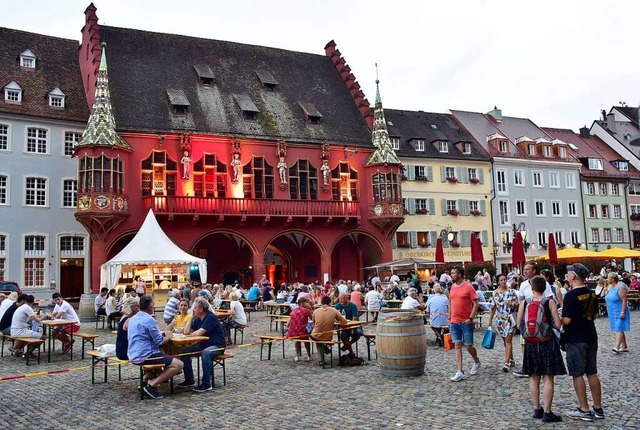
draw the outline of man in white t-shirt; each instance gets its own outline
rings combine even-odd
[[[378,312],[381,308],[383,298],[381,285],[378,283],[375,287],[368,291],[365,297],[365,303],[369,312],[371,312],[373,318],[373,322],[377,322]]]
[[[66,301],[62,297],[60,293],[53,293],[53,300],[56,305],[51,316],[54,319],[58,319],[72,322],[73,324],[55,327],[53,336],[63,343],[62,355],[66,354],[71,348],[74,342],[74,341],[70,336],[71,334],[79,331],[80,327],[80,321],[73,307]]]
[[[102,287],[99,294],[95,299],[94,301],[94,305],[95,313],[98,315],[102,315],[107,316],[107,315],[105,307],[108,293],[108,288],[104,287]]]
[[[448,283],[451,282],[452,282],[452,278],[449,275],[448,270],[445,270],[441,275],[439,279],[439,282],[441,286],[443,289],[446,288]]]
[[[45,337],[38,332],[33,330],[32,329],[32,321],[40,322],[45,318],[36,315],[32,307],[35,301],[34,296],[23,294],[19,296],[17,303],[24,303],[18,307],[13,315],[11,326],[11,337],[21,337],[38,339]],[[15,355],[20,355],[25,345],[22,341],[15,340],[14,351]],[[32,350],[30,348],[28,352],[34,358]]]
[[[418,301],[418,296],[417,289],[413,288],[409,288],[407,296],[404,300],[401,306],[401,309],[408,310],[424,310],[426,306]]]
[[[392,283],[395,282],[399,284],[400,280],[399,276],[397,274],[393,274],[388,281]]]

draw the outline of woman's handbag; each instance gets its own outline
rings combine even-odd
[[[493,349],[494,347],[496,335],[494,331],[490,328],[488,328],[484,335],[483,341],[482,343],[482,347],[486,349]]]
[[[451,334],[449,333],[447,333],[443,335],[443,345],[445,350],[450,350],[454,349],[454,345],[452,341]]]

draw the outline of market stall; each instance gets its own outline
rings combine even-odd
[[[166,303],[168,290],[190,280],[189,268],[193,266],[198,268],[201,282],[205,283],[207,278],[207,265],[206,260],[193,256],[182,250],[167,236],[159,225],[151,209],[138,233],[122,251],[101,266],[101,287],[114,288],[122,282],[129,284],[134,277],[139,276],[145,281],[147,293],[152,294],[157,306]]]

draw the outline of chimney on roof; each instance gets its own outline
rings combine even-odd
[[[581,138],[586,138],[586,139],[590,138],[590,129],[585,126],[581,128],[580,127],[579,134]]]
[[[498,109],[497,106],[494,106],[494,109],[487,113],[489,115],[493,117],[496,121],[497,122],[501,122],[502,120],[502,113],[501,109]]]
[[[615,133],[616,133],[616,129],[615,114],[611,111],[606,117],[607,127],[610,132]]]

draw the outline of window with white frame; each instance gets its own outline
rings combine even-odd
[[[471,144],[469,143],[463,143],[462,146],[463,150],[463,154],[469,155],[470,153],[471,155]]]
[[[590,158],[588,160],[588,168],[591,170],[603,170],[603,163],[602,159]]]
[[[564,231],[562,230],[556,230],[558,231],[554,231],[554,237],[556,244],[565,244],[564,235]]]
[[[468,179],[470,180],[474,180],[479,179],[478,177],[478,173],[477,168],[468,168]]]
[[[17,104],[21,103],[22,99],[22,88],[14,81],[12,81],[4,87],[4,98],[5,102]]]
[[[542,172],[538,171],[534,171],[533,173],[532,171],[533,185],[535,187],[543,187],[543,183]]]
[[[496,169],[496,177],[497,191],[503,193],[507,192],[506,173],[506,172],[507,171],[498,169],[497,171]]]
[[[629,205],[629,211],[630,215],[640,215],[640,204],[633,204]]]
[[[576,187],[575,177],[574,173],[570,172],[566,172],[565,175],[566,188],[571,189],[575,189]]]
[[[611,183],[613,184],[610,184],[610,195],[613,196],[619,196],[620,194],[619,188],[619,184],[615,183]]]
[[[399,150],[400,148],[400,138],[398,137],[390,137],[390,141],[392,145],[392,149],[395,150]]]
[[[50,107],[59,108],[64,108],[65,106],[65,101],[66,95],[59,89],[61,88],[56,88],[48,94],[49,98],[49,105]]]
[[[451,211],[458,210],[457,204],[457,200],[446,200],[446,205],[447,211]]]
[[[614,231],[614,238],[615,242],[624,242],[624,230],[621,228],[616,228]]]
[[[536,200],[535,203],[535,215],[538,216],[546,216],[545,205],[545,201],[543,200]]]
[[[640,182],[630,182],[628,188],[628,193],[631,195],[640,195]]]
[[[61,256],[82,255],[84,254],[85,246],[85,241],[83,236],[60,236],[60,250]]]
[[[608,188],[606,183],[599,183],[599,195],[604,196],[606,196],[608,193],[607,187]]]
[[[82,137],[82,133],[77,132],[65,131],[64,134],[64,156],[72,156],[74,151],[75,146],[81,141]]]
[[[559,173],[557,172],[550,172],[549,175],[549,184],[550,188],[558,188],[560,187],[559,178]]]
[[[625,171],[625,172],[629,170],[629,165],[627,161],[617,161],[617,168],[621,171]]]
[[[415,166],[415,170],[414,170],[416,178],[417,177],[426,177],[425,170],[425,166]]]
[[[428,212],[428,201],[427,199],[423,199],[417,198],[419,199],[415,199],[416,207],[416,214],[427,214]]]
[[[418,151],[423,152],[425,147],[424,140],[414,140],[414,147],[416,151]]]
[[[46,237],[39,235],[28,235],[24,237],[24,246],[23,250],[24,262],[24,288],[41,288],[45,287],[45,271],[46,249]]]
[[[603,228],[603,242],[607,243],[611,242],[611,229],[609,228]]]
[[[614,219],[618,219],[622,218],[622,212],[621,205],[613,205],[613,217]]]
[[[544,150],[544,156],[547,158],[551,157],[551,147],[549,145],[545,145],[543,146]]]
[[[39,128],[29,127],[27,130],[27,143],[26,152],[29,153],[46,154],[47,152],[48,130]]]
[[[609,218],[609,206],[607,205],[601,205],[601,217],[604,219]]]
[[[586,190],[587,195],[595,195],[595,184],[591,182],[588,182],[586,185]]]
[[[511,239],[511,232],[507,231],[502,231],[501,234],[502,249],[502,253],[508,253],[511,249],[512,240]]]
[[[5,124],[0,124],[0,151],[5,151],[9,149],[9,126]]]
[[[571,244],[572,244],[576,247],[580,245],[580,232],[577,230],[573,230],[571,231],[570,232],[570,236]]]
[[[439,144],[439,152],[442,153],[448,153],[448,142],[444,141],[439,141],[438,146]]]
[[[0,175],[0,205],[7,205],[9,201],[9,194],[8,177],[4,175]]]
[[[480,212],[480,208],[479,201],[477,200],[469,200],[468,203],[470,212]]]
[[[577,217],[577,202],[573,201],[569,201],[568,204],[568,216],[573,217]]]
[[[32,51],[28,49],[26,50],[20,54],[20,67],[35,69],[36,65],[36,58]]]
[[[597,243],[600,242],[599,228],[592,228],[591,231],[591,242]]]
[[[500,201],[499,202],[499,214],[500,224],[503,225],[508,225],[510,224],[509,215],[509,210],[508,201],[502,200]]]
[[[25,205],[30,206],[47,206],[47,179],[43,178],[31,177],[26,177],[25,198]]]
[[[539,230],[537,231],[538,241],[538,246],[542,246],[547,245],[548,233],[546,230]]]
[[[63,182],[63,199],[62,206],[66,208],[76,208],[77,204],[77,193],[76,195],[77,187],[77,180],[73,179],[64,179]]]
[[[528,147],[528,155],[533,156],[537,155],[536,154],[536,149],[535,144],[529,144]]]
[[[499,151],[504,153],[509,152],[508,142],[503,140],[499,142]]]
[[[588,208],[588,218],[592,218],[594,219],[598,217],[597,208],[597,206],[595,205],[589,205]]]
[[[445,170],[445,179],[454,178],[456,178],[456,168],[454,167],[446,167]]]
[[[516,215],[519,216],[525,216],[527,215],[526,210],[526,200],[516,200]]]
[[[514,185],[520,187],[521,187],[525,186],[524,179],[524,171],[520,170],[514,170]]]
[[[564,146],[560,146],[559,148],[558,146],[558,153],[560,158],[566,158],[567,156],[566,148]]]
[[[552,216],[555,217],[560,217],[562,216],[561,203],[560,201],[553,201],[551,202]]]

